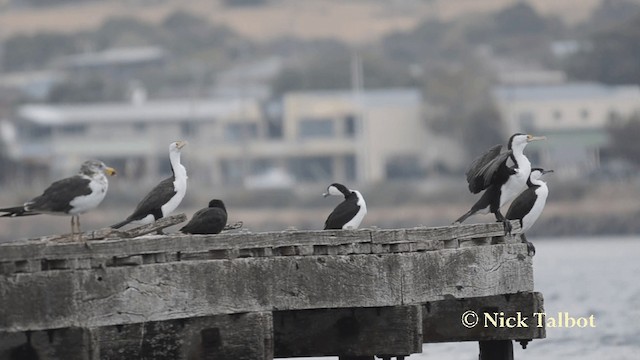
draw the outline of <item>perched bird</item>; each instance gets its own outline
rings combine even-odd
[[[510,137],[506,150],[502,145],[495,145],[484,154],[473,161],[466,173],[469,191],[475,194],[485,190],[480,199],[473,205],[469,211],[457,219],[454,223],[461,223],[469,217],[478,213],[482,214],[493,213],[498,221],[503,222],[505,229],[505,233],[510,233],[511,229],[510,222],[501,214],[500,209],[503,205],[512,200],[524,189],[531,170],[530,162],[523,152],[529,142],[546,139],[546,137],[539,137],[517,133]],[[506,164],[509,159],[514,163],[510,166]]]
[[[527,182],[528,188],[519,195],[511,204],[505,217],[509,220],[519,220],[522,230],[521,235],[523,242],[527,244],[528,251],[531,256],[535,255],[535,248],[532,243],[527,240],[525,233],[536,221],[543,211],[548,195],[548,189],[547,184],[540,179],[544,174],[552,172],[554,170],[546,170],[539,168],[533,168]]]
[[[185,167],[180,162],[181,149],[187,144],[183,141],[177,141],[170,144],[169,149],[169,154],[172,172],[172,176],[162,181],[151,190],[138,204],[134,212],[123,221],[113,225],[111,227],[116,229],[130,223],[141,225],[152,223],[157,220],[167,216],[176,209],[181,202],[185,195],[187,186],[187,175]],[[161,229],[157,233],[162,234]]]
[[[95,208],[102,202],[108,189],[108,180],[105,174],[112,176],[117,173],[114,169],[97,160],[88,160],[83,163],[78,174],[52,183],[40,196],[36,197],[20,206],[0,209],[0,212],[5,212],[0,217],[16,217],[42,214],[61,215],[71,215],[71,234],[80,233],[80,226],[79,215]]]
[[[225,228],[227,221],[227,212],[224,203],[220,200],[214,199],[209,202],[208,207],[197,211],[186,225],[179,230],[182,232],[188,234],[218,234]]]
[[[326,220],[324,229],[357,229],[362,221],[367,212],[366,202],[360,192],[356,190],[350,190],[342,184],[334,183],[327,187],[327,192],[323,194],[324,198],[331,195],[336,196],[344,196],[345,200],[336,206],[336,207]]]

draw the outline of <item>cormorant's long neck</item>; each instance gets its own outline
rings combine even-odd
[[[171,168],[173,175],[174,178],[182,178],[186,177],[186,170],[180,161],[180,152],[178,151],[171,151],[170,154],[170,158]]]
[[[546,185],[546,183],[540,179],[529,179],[528,182],[529,187],[534,186],[541,186]]]
[[[512,151],[511,158],[515,165],[519,169],[530,169],[531,165],[530,162],[523,152],[526,145],[526,143],[522,144],[512,146]]]

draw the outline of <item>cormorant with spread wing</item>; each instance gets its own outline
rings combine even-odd
[[[498,221],[503,222],[505,227],[505,233],[510,233],[511,225],[499,210],[502,206],[516,197],[525,187],[531,171],[531,163],[523,153],[524,149],[529,142],[546,139],[547,138],[517,133],[510,137],[506,150],[502,145],[495,145],[484,154],[473,161],[466,173],[469,190],[474,194],[485,191],[479,200],[473,205],[469,211],[457,219],[454,223],[461,223],[469,217],[476,214],[493,213]],[[512,166],[506,165],[509,159],[513,162]]]

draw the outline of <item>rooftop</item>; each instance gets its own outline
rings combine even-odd
[[[63,125],[84,123],[115,122],[168,122],[196,120],[211,121],[217,119],[237,116],[241,114],[245,116],[253,116],[259,109],[259,104],[253,99],[230,98],[222,99],[186,99],[149,101],[142,103],[111,103],[62,105],[40,104],[29,104],[21,106],[17,111],[19,118],[43,125]]]
[[[640,86],[634,85],[608,85],[588,82],[580,83],[570,83],[546,85],[506,86],[499,86],[494,89],[494,96],[501,101],[552,101],[583,100],[603,98],[624,97],[636,98],[640,101]]]

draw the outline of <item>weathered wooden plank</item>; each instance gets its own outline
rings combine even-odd
[[[140,266],[108,268],[104,270],[53,271],[0,278],[0,330],[16,331],[65,327],[90,327],[132,323],[198,316],[278,309],[301,309],[334,307],[395,305],[401,303],[400,259],[395,257],[360,256],[254,258],[214,261],[191,261]]]
[[[221,315],[164,321],[112,326],[91,329],[96,360],[146,359],[163,360],[197,360],[201,359],[232,360],[273,360],[273,326],[271,313],[242,313],[244,314]]]
[[[542,294],[535,292],[518,293],[492,296],[428,302],[422,306],[424,343],[462,341],[524,340],[545,338],[546,334],[544,326],[538,327],[537,318],[532,314],[544,312],[543,298]],[[497,326],[493,326],[495,321]],[[522,323],[517,321],[521,319]]]
[[[439,227],[426,227],[406,229],[399,229],[379,230],[371,233],[372,243],[383,243],[388,244],[410,242],[437,242],[446,240],[491,237],[504,235],[504,228],[502,223],[482,223],[478,224],[463,224]],[[512,234],[519,234],[521,229],[520,225],[518,221],[512,221]]]
[[[99,269],[83,270],[60,270],[0,277],[0,331],[16,331],[71,327],[90,327],[242,312],[323,308],[378,307],[421,303],[435,300],[484,296],[533,290],[531,259],[526,255],[526,245],[504,244],[471,248],[425,252],[372,255],[296,256],[262,258],[242,258],[231,260],[188,261]]]
[[[525,244],[502,244],[500,245],[484,246],[455,249],[447,249],[435,252],[413,253],[405,253],[405,261],[401,262],[403,277],[403,303],[409,304],[449,298],[462,298],[533,291],[533,277],[532,258],[527,255]]]
[[[450,241],[472,237],[487,237],[503,235],[502,225],[497,223],[462,225],[444,227],[384,230],[293,231],[260,233],[226,233],[215,235],[187,235],[177,234],[161,236],[147,236],[139,238],[96,241],[90,241],[88,246],[83,243],[53,243],[44,241],[0,244],[0,263],[36,259],[81,258],[123,256],[157,253],[179,252],[196,252],[216,250],[259,248],[274,248],[290,246],[335,246],[364,243],[389,244],[412,242],[419,243],[418,248],[422,251],[430,251],[453,247]],[[519,224],[514,223],[514,234],[519,231]]]
[[[90,334],[88,330],[76,328],[67,328],[63,329],[53,329],[42,331],[7,333],[0,332],[0,359],[7,360],[94,360],[91,356]]]
[[[327,309],[274,312],[274,331],[275,357],[282,357],[347,355],[351,356],[385,354],[408,354],[421,352],[422,344],[422,323],[421,306],[417,305],[404,306],[346,309]]]
[[[513,344],[511,340],[502,340],[498,341],[479,341],[479,348],[480,352],[479,356],[479,360],[514,360],[513,349]]]
[[[241,249],[267,247],[271,248],[287,246],[306,245],[325,245],[336,246],[342,244],[365,242],[370,242],[370,237],[368,231],[306,231],[299,232],[258,233],[252,234],[241,233],[209,235],[187,235],[177,234],[161,236],[154,235],[133,239],[121,239],[89,242],[90,247],[80,243],[69,243],[55,244],[39,242],[35,243],[12,243],[0,245],[0,262],[40,258],[78,258],[120,256],[166,252],[193,252],[213,250]]]

